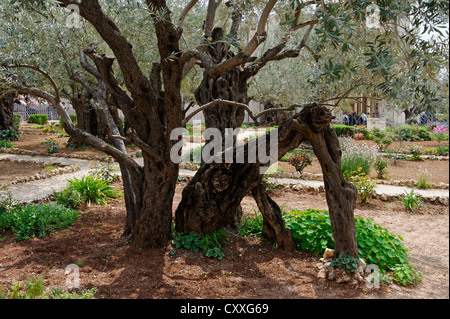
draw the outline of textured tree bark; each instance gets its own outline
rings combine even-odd
[[[0,98],[0,130],[16,130],[16,132],[18,128],[14,127],[14,113],[13,115],[14,107],[14,94],[9,94],[9,93],[4,96]],[[0,95],[1,97],[2,93],[0,90]]]
[[[276,239],[280,247],[288,249],[292,248],[292,238],[284,225],[279,208],[265,193],[260,185],[263,177],[260,173],[261,162],[240,164],[236,163],[226,165],[220,164],[203,165],[198,172],[183,191],[183,197],[176,211],[176,231],[187,233],[191,231],[203,233],[209,233],[224,227],[235,227],[237,222],[237,215],[233,213],[245,195],[252,192],[263,214],[265,222],[265,228],[264,232],[267,237]],[[281,124],[278,130],[278,159],[291,150],[296,148],[304,140],[309,140],[321,164],[325,182],[326,195],[332,226],[335,245],[335,256],[346,255],[358,256],[354,215],[354,207],[356,200],[356,188],[344,179],[341,169],[341,154],[338,138],[330,126],[332,116],[328,109],[315,105],[311,105]],[[249,151],[246,147],[245,154]]]
[[[296,246],[291,233],[285,226],[285,223],[283,219],[281,210],[278,204],[267,194],[265,185],[261,184],[254,188],[252,192],[253,197],[254,197],[263,216],[263,227],[262,232],[265,237],[271,240],[276,240],[279,248],[286,250],[295,250]]]
[[[322,120],[330,116],[328,111],[318,108],[311,110],[307,121],[308,125],[297,120],[292,121],[291,127],[305,136],[310,142],[321,165],[324,179],[327,203],[328,204],[335,246],[335,258],[341,255],[350,255],[356,258],[358,257],[358,248],[357,244],[354,211],[357,195],[356,187],[352,184],[346,181],[342,173],[341,164],[341,157],[342,153],[337,136],[333,129]]]

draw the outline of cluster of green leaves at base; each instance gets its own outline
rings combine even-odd
[[[97,291],[97,288],[93,288],[88,290],[78,290],[69,292],[69,291],[59,288],[48,288],[45,280],[41,277],[36,278],[32,276],[27,282],[19,281],[13,282],[9,289],[4,289],[0,285],[0,300],[3,299],[92,299]]]
[[[175,245],[176,249],[172,251],[171,255],[175,254],[177,249],[184,248],[192,251],[198,254],[201,249],[205,254],[206,256],[212,258],[216,258],[220,260],[224,258],[225,254],[222,249],[223,242],[227,236],[226,230],[219,230],[209,234],[200,234],[193,232],[189,234],[177,233],[174,234],[174,238],[171,244]]]
[[[416,281],[421,279],[421,273],[415,270],[409,263],[408,250],[402,243],[403,239],[402,237],[392,234],[386,229],[375,223],[372,218],[365,219],[358,216],[355,220],[359,257],[365,260],[367,264],[377,264],[380,268],[381,272],[393,271],[394,281],[404,285],[412,284]],[[334,244],[330,217],[328,211],[309,209],[305,211],[292,211],[288,213],[284,212],[283,215],[287,228],[291,230],[292,235],[299,249],[305,250],[319,255],[323,254],[326,248],[334,248]],[[255,217],[248,217],[244,219],[241,225],[238,229],[239,234],[245,236],[255,236],[262,237],[263,217],[258,213]]]
[[[20,137],[20,136],[17,131],[13,130],[1,130],[0,133],[0,141],[5,141],[9,142],[14,141],[18,141]]]
[[[75,178],[68,181],[68,186],[63,191],[54,193],[55,199],[58,204],[71,208],[75,208],[84,205],[98,204],[105,205],[111,200],[122,197],[124,195],[119,191],[115,190],[111,183],[101,178],[91,175],[80,178],[81,179]]]
[[[75,221],[78,216],[78,212],[76,211],[60,205],[50,204],[35,204],[23,206],[21,205],[15,204],[8,200],[4,200],[0,202],[0,229],[5,232],[7,231],[11,231],[18,241],[26,240],[35,237],[44,237],[58,229],[67,228]]]

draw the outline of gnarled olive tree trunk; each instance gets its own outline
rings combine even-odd
[[[264,165],[258,162],[241,164],[237,163],[229,164],[217,164],[203,165],[195,176],[183,191],[183,198],[176,212],[176,230],[180,232],[187,232],[191,231],[209,233],[234,223],[236,215],[232,213],[239,207],[241,200],[251,191],[257,202],[265,221],[264,234],[269,237],[277,240],[279,247],[290,249],[294,246],[291,234],[285,227],[280,211],[275,202],[268,197],[261,185],[263,176],[260,169]],[[330,126],[332,115],[326,108],[315,105],[311,105],[281,124],[278,130],[278,159],[284,156],[287,152],[296,148],[304,140],[310,141],[322,167],[325,183],[326,194],[333,230],[336,256],[343,254],[358,257],[356,238],[354,215],[354,205],[356,201],[356,188],[344,179],[341,169],[341,155],[338,138]],[[259,137],[257,146],[261,144],[262,139],[267,139],[276,131],[272,131],[265,136]],[[249,151],[247,146],[244,150],[246,156]],[[270,143],[266,143],[266,149]]]
[[[6,94],[2,97],[2,93],[0,90],[0,130],[15,130],[19,129],[14,126],[14,116],[13,112],[14,108],[14,94]]]

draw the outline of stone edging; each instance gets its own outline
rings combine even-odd
[[[33,156],[52,157],[69,158],[89,160],[94,160],[104,162],[111,162],[114,160],[111,158],[106,156],[86,155],[70,154],[58,153],[54,154],[50,154],[46,152],[33,151],[22,149],[16,148],[10,149],[0,148],[0,153],[3,153],[19,155]]]
[[[50,171],[46,171],[35,174],[31,176],[26,177],[18,178],[14,180],[0,185],[0,189],[3,188],[15,185],[29,182],[39,180],[47,179],[54,176],[59,175],[67,174],[68,173],[72,173],[80,170],[79,166],[73,165],[59,167]],[[39,165],[40,164],[46,164],[46,163],[30,161],[14,161],[17,162],[31,164]],[[0,159],[0,162],[13,162],[8,158]]]

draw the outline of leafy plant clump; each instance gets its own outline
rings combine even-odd
[[[342,139],[340,143],[342,151],[342,156],[341,161],[342,171],[345,178],[349,178],[351,176],[360,169],[360,173],[365,175],[369,175],[372,167],[376,160],[378,153],[377,147],[370,147],[366,144],[358,146],[350,139]]]
[[[58,148],[59,144],[57,143],[56,142],[54,138],[49,138],[51,139],[45,139],[44,145],[49,147],[47,149],[47,150],[50,154],[54,154],[59,153],[59,149]]]
[[[416,207],[420,207],[423,203],[423,202],[422,198],[416,195],[413,189],[409,192],[405,191],[404,195],[400,197],[400,201],[404,204],[405,208],[409,211],[414,212]]]
[[[32,116],[31,114],[28,120],[28,123],[33,123],[41,125],[44,125],[48,123],[48,116],[44,114],[33,114]]]
[[[343,269],[346,273],[352,273],[356,272],[359,267],[359,259],[354,257],[350,255],[340,255],[340,256],[331,262],[331,266],[335,268],[339,268]]]
[[[351,182],[356,186],[357,190],[358,197],[361,203],[363,204],[368,202],[375,192],[375,188],[377,184],[377,182],[376,181],[372,181],[368,175],[364,174],[361,173],[361,168],[358,168],[358,171],[353,173],[351,177],[350,178]]]
[[[309,152],[305,150],[299,150],[299,151],[295,153],[290,157],[289,162],[295,168],[297,172],[302,173],[304,169],[308,166],[312,164],[313,160],[312,159],[312,154]]]
[[[371,218],[365,219],[358,216],[355,220],[359,257],[365,260],[367,264],[373,264],[378,265],[382,273],[396,269],[400,272],[398,276],[394,276],[394,281],[398,280],[406,275],[400,275],[402,270],[413,269],[409,262],[408,249],[404,246],[402,237],[391,233],[386,229],[376,223]],[[323,254],[326,248],[334,248],[334,244],[330,217],[327,211],[309,209],[305,211],[292,211],[284,214],[286,226],[290,230],[298,248],[319,255]],[[253,218],[248,218],[244,219],[242,224],[238,231],[241,235],[251,235],[262,236],[262,217],[258,214]],[[354,264],[350,261],[346,261],[346,265],[351,269]],[[342,260],[336,263],[343,264]],[[415,276],[418,280],[421,276]]]
[[[14,141],[18,141],[20,137],[20,136],[17,131],[13,130],[3,130],[1,131],[0,132],[0,141],[5,141],[9,142]]]
[[[78,216],[78,212],[76,211],[60,205],[50,204],[36,204],[24,206],[3,202],[0,206],[0,228],[4,231],[11,230],[17,241],[26,240],[33,237],[44,237],[58,229],[69,227],[75,221]]]
[[[177,248],[170,253],[173,255],[176,253],[176,249],[183,248],[190,250],[198,254],[202,249],[206,256],[212,258],[216,258],[220,260],[224,258],[225,254],[222,249],[223,243],[228,234],[223,230],[219,230],[209,234],[199,234],[192,232],[188,235],[180,233],[175,233],[172,243]]]
[[[374,165],[375,169],[377,173],[377,178],[382,179],[387,179],[388,174],[387,172],[388,166],[388,162],[382,158],[380,156],[376,161]]]
[[[9,289],[4,289],[0,285],[0,299],[93,299],[97,291],[97,288],[93,288],[88,290],[83,290],[69,291],[59,288],[48,288],[45,280],[41,277],[36,278],[32,277],[27,281],[14,281]]]
[[[113,186],[107,181],[92,175],[88,175],[81,178],[82,179],[75,178],[71,180],[68,180],[68,186],[66,190],[56,195],[60,202],[66,201],[70,202],[70,196],[74,196],[74,203],[80,202],[79,203],[87,205],[95,204],[106,205],[108,201],[122,197],[124,195],[119,191],[115,190]]]

